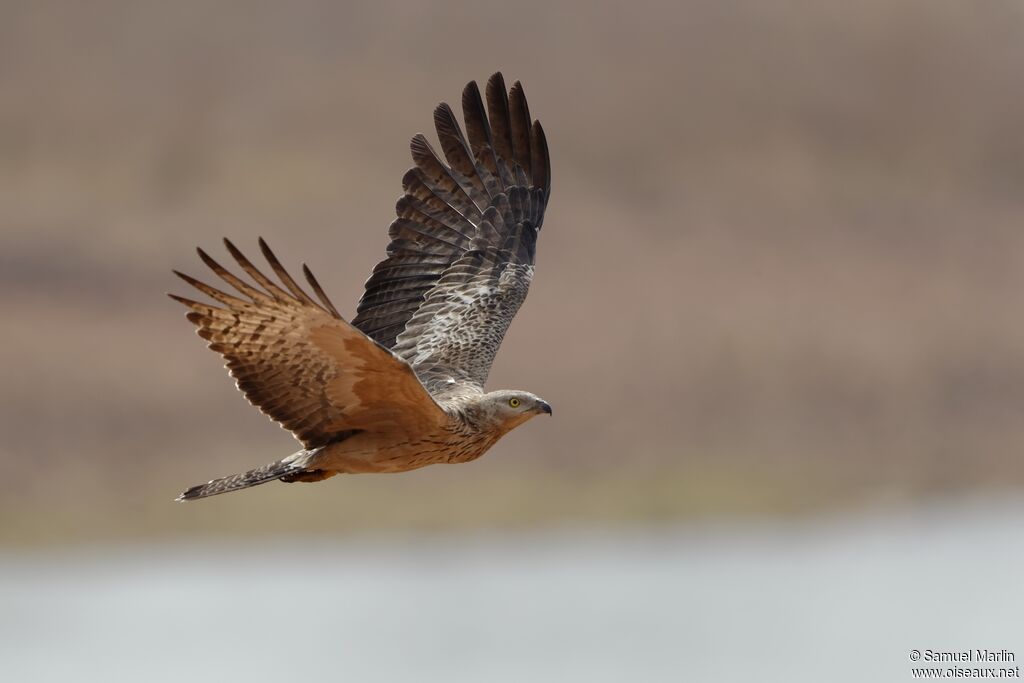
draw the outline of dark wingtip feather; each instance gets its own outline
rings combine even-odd
[[[174,274],[201,292],[222,303],[231,306],[246,305],[246,302],[238,298],[217,289],[186,274],[174,269]]]
[[[307,264],[303,263],[302,266],[304,276],[322,303],[335,317],[340,319],[341,315],[323,290],[316,278]]]
[[[196,306],[201,304],[193,300],[169,292],[165,294],[170,298],[186,306],[191,307]],[[177,271],[174,272],[177,274]]]
[[[265,294],[244,281],[225,268],[218,262],[210,256],[201,248],[196,249],[203,263],[212,270],[215,274],[233,287],[238,291],[254,301],[261,301],[267,298]],[[229,246],[229,252],[233,246],[225,237],[225,244]],[[241,262],[244,268],[244,257],[243,256]]]
[[[476,81],[472,80],[463,88],[462,99],[463,108],[477,108],[477,103],[482,103],[482,99],[479,87]]]
[[[201,247],[197,247],[196,250],[198,255],[205,265],[215,272],[219,269],[222,269],[220,265],[206,252]]]
[[[255,266],[228,238],[224,238],[224,242],[225,246],[231,255],[243,270],[247,273],[263,287],[274,298],[280,301],[287,297],[287,293]]]
[[[421,133],[417,133],[410,141],[410,149],[413,162],[417,168],[425,172],[429,170],[431,174],[444,173],[444,165],[425,136]]]
[[[494,149],[498,156],[508,164],[514,160],[508,93],[501,72],[497,72],[488,79],[485,93]],[[506,182],[512,179],[506,178]]]
[[[262,254],[269,264],[273,266],[276,264],[280,266],[280,263],[276,256],[272,251],[267,242],[262,236],[258,236],[258,245]]]
[[[202,286],[208,287],[210,286],[183,272],[176,270],[171,270],[175,275],[190,285],[202,291]]]
[[[429,144],[424,134],[417,132],[410,140],[410,149],[413,155],[429,150]]]
[[[251,274],[250,269],[251,265],[246,257],[242,253],[226,236],[223,240],[223,244],[229,253],[242,268]]]
[[[495,88],[502,91],[506,91],[505,82],[501,71],[497,71],[488,79],[487,86],[488,89]]]
[[[240,257],[244,259],[244,255],[242,255],[240,250],[236,246],[229,238],[225,237],[222,240],[224,245],[229,252],[237,261]]]
[[[531,147],[532,156],[533,184],[545,191],[545,199],[549,198],[551,186],[551,173],[549,152],[545,134],[540,121],[534,121],[531,133],[533,143]]]
[[[298,285],[290,275],[272,251],[267,243],[262,236],[258,238],[259,246],[264,257],[285,286],[295,298],[307,304],[315,306],[317,305]]]
[[[463,175],[468,182],[482,192],[486,191],[485,186],[479,174],[473,152],[469,143],[464,135],[458,120],[448,103],[442,103],[434,110],[434,122],[439,142],[450,167]]]
[[[509,94],[509,99],[512,147],[515,161],[523,170],[528,178],[532,177],[532,167],[531,122],[528,105],[523,87],[517,80],[513,85]]]
[[[437,126],[439,121],[444,122],[448,119],[453,119],[454,116],[450,107],[447,102],[441,102],[433,109],[433,118],[435,123],[435,127]]]
[[[491,130],[481,93],[476,81],[470,81],[464,89],[462,96],[462,105],[463,115],[466,125],[466,132],[471,150],[474,156],[494,175],[498,174],[498,162],[494,154]]]

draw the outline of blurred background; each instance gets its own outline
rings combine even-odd
[[[309,680],[823,680],[905,680],[910,648],[1008,648],[1023,656],[1020,528],[1024,525],[1024,134],[1024,6],[1014,0],[874,0],[828,3],[697,0],[673,3],[444,2],[156,2],[24,3],[0,1],[0,307],[0,661],[21,680],[272,680],[299,673]],[[170,268],[203,275],[194,246],[222,255],[222,235],[251,251],[262,234],[292,271],[305,261],[349,319],[372,266],[382,257],[412,134],[431,131],[431,108],[498,70],[521,81],[550,141],[554,182],[530,297],[505,340],[489,385],[533,390],[554,404],[555,415],[517,430],[476,463],[390,476],[339,477],[315,486],[275,484],[186,506],[170,502],[186,486],[277,459],[296,449],[293,439],[247,404],[165,291],[183,291]]]

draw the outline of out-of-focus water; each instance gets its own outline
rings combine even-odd
[[[305,540],[252,544],[138,545],[0,556],[0,678],[6,681],[502,681],[910,681],[910,650],[1006,649],[1024,655],[1024,503],[1002,501],[826,521],[752,526],[714,525],[645,532],[581,533],[339,541]]]

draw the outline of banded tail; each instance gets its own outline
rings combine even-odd
[[[220,478],[189,488],[175,499],[180,502],[198,499],[247,488],[279,479],[290,474],[295,474],[302,471],[304,467],[282,460],[242,473]]]

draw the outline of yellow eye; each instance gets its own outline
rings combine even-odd
[[[509,399],[508,403],[512,408],[516,408],[520,406],[521,402],[520,399],[516,398],[512,398],[510,399]]]

